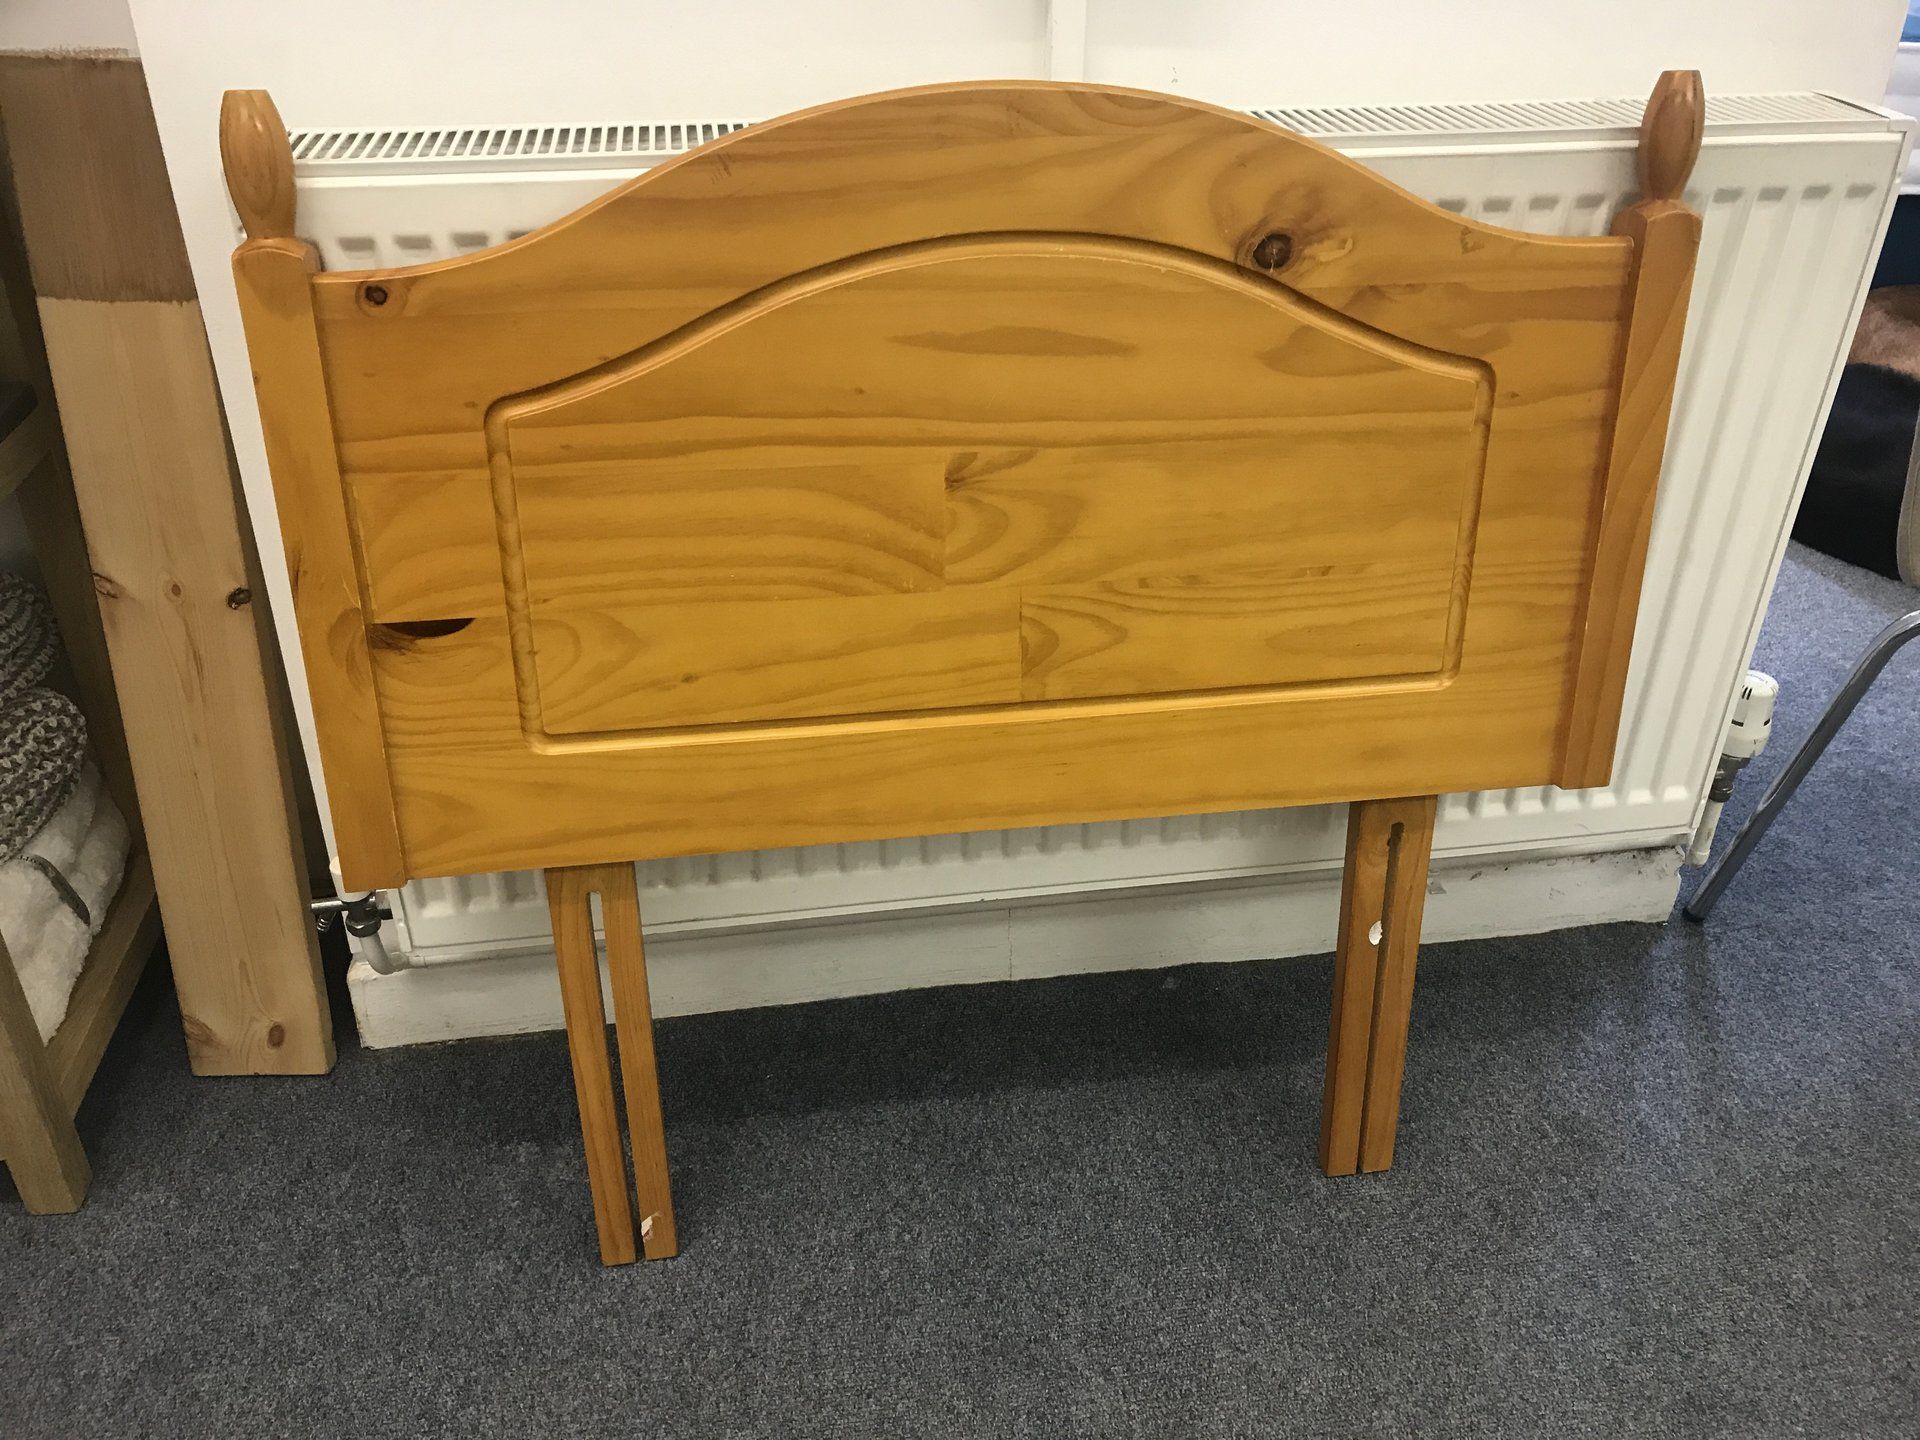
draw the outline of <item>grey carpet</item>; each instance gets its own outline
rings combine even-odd
[[[595,1263],[563,1045],[557,1035],[385,1053],[347,1049],[327,1080],[191,1081],[169,996],[159,991],[125,1029],[80,1117],[98,1181],[83,1215],[31,1221],[0,1194],[0,1435],[39,1436],[657,1435],[661,1436],[1916,1435],[1920,1273],[1920,807],[1919,646],[1888,674],[1703,932],[1681,921],[1429,948],[1423,957],[1398,1164],[1388,1176],[1328,1182],[1312,1166],[1329,971],[1326,958],[940,991],[665,1022],[659,1039],[685,1249],[678,1261],[603,1273]],[[1761,652],[1787,685],[1776,744],[1742,788],[1743,811],[1883,619],[1913,603],[1912,593],[1797,550],[1784,577]]]

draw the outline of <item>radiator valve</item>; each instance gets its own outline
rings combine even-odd
[[[1742,769],[1764,749],[1769,738],[1773,714],[1779,691],[1778,682],[1763,672],[1750,670],[1741,688],[1710,786],[1706,805],[1684,864],[1695,867],[1706,863],[1723,808]]]
[[[337,923],[343,923],[345,931],[355,943],[354,948],[378,974],[390,974],[407,967],[386,948],[382,932],[383,922],[392,918],[392,911],[382,904],[381,892],[376,891],[349,898],[331,897],[311,902],[309,907],[317,930],[327,933]]]

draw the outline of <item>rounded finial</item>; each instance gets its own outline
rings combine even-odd
[[[1638,163],[1643,200],[1680,200],[1698,155],[1703,137],[1705,110],[1704,92],[1700,72],[1693,70],[1668,70],[1661,74],[1646,105],[1640,129]]]
[[[223,97],[220,127],[222,161],[229,193],[250,239],[290,238],[294,235],[295,197],[292,158],[287,132],[269,94],[263,90],[228,90]]]

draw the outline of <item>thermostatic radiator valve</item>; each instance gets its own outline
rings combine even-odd
[[[1730,797],[1736,779],[1748,763],[1764,749],[1770,735],[1772,718],[1779,691],[1778,683],[1766,673],[1749,670],[1732,713],[1725,743],[1709,788],[1708,799],[1684,864],[1695,867],[1706,863],[1725,802]]]
[[[342,922],[354,950],[378,974],[387,975],[410,966],[405,958],[394,955],[385,945],[382,930],[385,921],[392,919],[392,911],[382,903],[382,892],[374,891],[351,898],[333,897],[312,901],[309,906],[316,928],[323,932],[330,931],[336,922]]]

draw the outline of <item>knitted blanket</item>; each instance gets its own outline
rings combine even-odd
[[[0,863],[14,859],[71,795],[86,755],[85,720],[72,700],[39,685],[53,667],[58,651],[57,631],[44,593],[21,577],[0,573]]]

